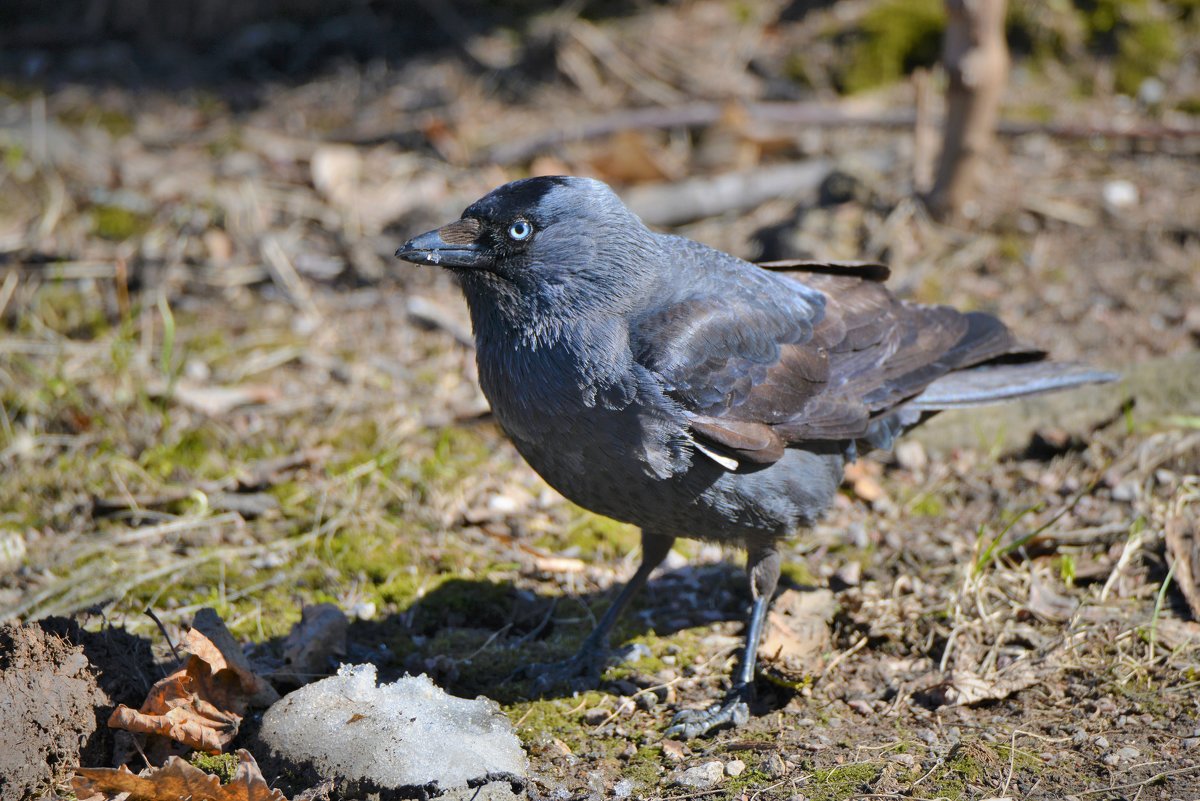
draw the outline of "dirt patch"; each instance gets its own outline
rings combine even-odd
[[[0,628],[0,697],[7,700],[0,708],[0,798],[17,799],[39,795],[81,763],[93,764],[107,756],[95,734],[101,725],[96,711],[111,707],[111,702],[100,686],[81,647],[35,625],[20,626],[8,624]]]

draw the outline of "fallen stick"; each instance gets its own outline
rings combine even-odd
[[[662,129],[711,126],[726,117],[727,105],[717,103],[702,102],[673,107],[655,107],[621,110],[562,126],[527,138],[500,144],[484,151],[478,163],[509,164],[524,161],[550,148],[568,143],[598,138],[624,130]],[[862,127],[907,129],[913,127],[917,116],[915,110],[904,109],[889,111],[813,102],[748,103],[741,107],[744,118],[751,122],[822,128],[855,126]],[[1200,137],[1200,127],[1156,124],[1093,124],[1074,122],[1055,122],[1045,123],[1001,120],[995,133],[1006,136],[1020,136],[1037,133],[1065,139],[1115,138],[1151,141]],[[941,125],[940,118],[931,118],[930,125]]]
[[[677,182],[634,186],[621,194],[626,204],[649,225],[670,226],[731,212],[738,212],[753,208],[771,199],[800,197],[813,193],[838,164],[833,160],[820,159],[808,161],[777,164],[713,176],[698,177]],[[857,156],[854,164],[864,164],[877,170],[885,167],[890,157],[880,150]]]

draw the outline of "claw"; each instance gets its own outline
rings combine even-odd
[[[750,714],[746,690],[742,688],[734,688],[726,697],[723,702],[715,704],[703,710],[690,709],[681,711],[672,719],[672,724],[664,733],[665,737],[685,740],[700,737],[725,726],[738,727],[743,725],[749,720]]]
[[[559,686],[565,686],[575,692],[595,687],[599,682],[600,677],[608,662],[608,651],[584,648],[570,658],[559,662],[530,664],[518,670],[514,677],[532,679],[532,689],[535,694],[542,695]]]

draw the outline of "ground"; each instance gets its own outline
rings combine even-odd
[[[1200,412],[1193,392],[1165,390],[1194,375],[1200,331],[1200,166],[1197,135],[1072,138],[1045,131],[1002,137],[971,222],[951,227],[930,220],[913,197],[913,132],[869,123],[843,129],[748,122],[732,109],[710,126],[626,133],[546,147],[533,160],[489,164],[484,153],[547,130],[564,113],[604,116],[628,104],[763,100],[785,76],[821,87],[841,81],[828,9],[785,24],[719,2],[592,22],[547,16],[521,53],[503,29],[400,64],[332,67],[310,80],[258,84],[251,104],[215,85],[168,91],[65,80],[40,87],[5,82],[0,158],[0,619],[32,621],[63,614],[170,659],[166,642],[204,606],[214,607],[262,664],[272,663],[303,605],[331,601],[351,615],[346,661],[374,661],[384,677],[424,671],[453,693],[497,698],[529,748],[536,793],[560,799],[630,794],[650,798],[1200,798],[1200,638],[1175,542],[1195,542],[1200,494]],[[829,158],[840,170],[817,191],[678,226],[676,231],[745,257],[881,258],[902,296],[998,313],[1022,338],[1061,357],[1148,376],[1084,398],[1084,422],[1063,428],[992,410],[956,417],[858,465],[828,518],[787,545],[787,587],[833,591],[827,642],[801,668],[767,664],[747,727],[683,744],[661,737],[674,711],[716,699],[726,686],[748,596],[736,550],[683,541],[617,632],[627,655],[594,691],[535,699],[511,674],[523,663],[568,656],[637,563],[637,532],[568,504],[527,468],[496,426],[476,385],[466,312],[448,276],[390,259],[403,239],[449,220],[495,184],[532,172],[594,173],[626,188],[730,170]],[[1168,110],[1146,107],[1103,86],[1106,60],[1075,72],[1018,58],[1006,117],[1164,128],[1190,122],[1187,52],[1167,75]],[[146,660],[93,660],[109,698],[145,684]],[[879,115],[912,105],[905,82],[852,101]],[[679,771],[716,760],[731,774],[710,787],[678,786]],[[541,48],[552,53],[554,79],[528,79]],[[655,58],[637,44],[653,34],[669,43]],[[695,36],[669,38],[682,13]],[[485,59],[513,62],[498,74],[480,67]],[[84,636],[60,621],[64,643]]]

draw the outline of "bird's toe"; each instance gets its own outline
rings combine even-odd
[[[750,718],[749,706],[743,693],[732,693],[721,703],[717,703],[704,710],[693,709],[683,710],[676,714],[670,727],[664,732],[664,736],[679,739],[690,739],[702,736],[722,728],[743,726]]]

